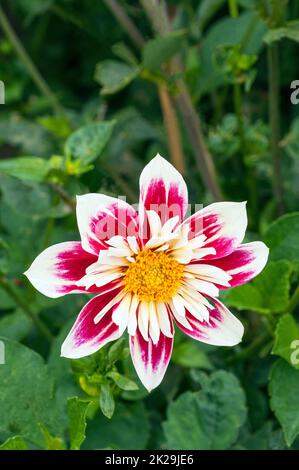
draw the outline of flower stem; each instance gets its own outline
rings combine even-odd
[[[69,208],[73,211],[76,209],[76,203],[74,199],[70,196],[64,188],[60,185],[52,183],[49,183],[49,185],[53,191],[57,193]]]
[[[119,189],[123,192],[122,196],[127,196],[131,203],[136,203],[138,200],[138,196],[136,192],[132,187],[130,183],[129,184],[121,174],[116,172],[114,167],[110,166],[109,163],[105,162],[106,163],[102,163],[102,165],[104,169],[114,180]]]
[[[282,214],[284,209],[283,196],[282,174],[281,169],[281,154],[279,145],[280,137],[280,125],[279,102],[279,73],[278,50],[278,45],[274,43],[267,46],[268,66],[269,105],[269,114],[271,134],[271,150],[273,162],[273,186],[277,209],[278,214]]]
[[[239,15],[237,0],[228,0],[230,15],[233,18],[237,18]]]
[[[123,29],[131,39],[134,44],[139,48],[143,48],[145,41],[142,35],[133,22],[126,13],[122,6],[118,4],[117,0],[102,0],[113,14]]]
[[[29,306],[23,299],[14,287],[4,278],[0,276],[0,286],[14,301],[22,310],[32,321],[43,336],[50,342],[53,340],[53,336],[49,329]]]
[[[182,148],[181,135],[178,121],[172,97],[165,86],[160,86],[158,90],[159,90],[159,95],[162,108],[165,126],[167,133],[169,137],[169,145],[172,162],[179,172],[184,175],[186,172],[186,168]]]
[[[13,46],[20,59],[23,63],[35,84],[42,94],[46,97],[49,102],[55,113],[65,115],[65,110],[61,105],[57,98],[50,88],[47,83],[38,70],[32,60],[29,56],[21,42],[17,36],[10,23],[1,5],[0,6],[0,24],[4,32],[9,40]]]

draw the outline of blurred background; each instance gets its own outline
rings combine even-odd
[[[299,389],[298,365],[291,358],[291,343],[299,337],[297,321],[299,248],[298,242],[299,158],[299,107],[296,91],[299,86],[298,44],[299,40],[299,0],[188,0],[160,2],[156,0],[0,0],[0,79],[3,83],[5,104],[0,104],[0,335],[6,339],[13,369],[0,366],[0,443],[14,436],[22,437],[7,444],[35,448],[80,447],[84,439],[72,440],[72,418],[84,407],[84,423],[88,417],[87,436],[83,448],[144,448],[211,449],[224,448],[257,449],[298,447],[299,411],[293,400]],[[256,281],[226,293],[223,299],[242,320],[246,332],[243,346],[231,350],[202,346],[177,335],[172,364],[161,387],[149,396],[139,385],[127,355],[127,344],[121,342],[107,360],[107,350],[85,361],[68,361],[60,358],[60,345],[80,309],[86,302],[86,296],[71,296],[60,299],[48,299],[37,293],[22,275],[36,255],[51,244],[78,238],[75,216],[75,195],[93,192],[126,196],[129,203],[138,202],[138,180],[142,167],[158,152],[172,163],[186,178],[191,204],[207,204],[218,200],[248,201],[249,228],[246,241],[263,239],[271,248],[270,264]],[[117,372],[124,379],[107,380],[110,369]],[[16,403],[21,390],[24,395],[23,403]],[[67,405],[69,396],[77,399]],[[286,391],[281,385],[290,384]]]

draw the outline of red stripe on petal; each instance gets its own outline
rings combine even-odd
[[[193,316],[190,312],[186,310],[186,318],[193,330],[188,329],[178,322],[176,322],[178,327],[187,335],[199,341],[209,344],[221,346],[233,346],[237,344],[241,341],[244,330],[242,323],[219,301],[215,299],[209,298],[209,300],[213,302],[214,308],[210,310],[210,315],[209,322],[205,321],[200,321]]]
[[[247,282],[259,274],[263,269],[267,263],[269,251],[265,244],[261,242],[254,242],[241,245],[229,255],[219,259],[210,260],[208,263],[222,269],[228,273],[232,278],[229,282],[231,287],[234,287],[243,284]],[[218,286],[222,289],[226,289],[228,287]]]
[[[188,197],[186,185],[180,173],[168,162],[158,154],[144,169],[140,177],[140,198],[139,207],[140,219],[142,223],[142,238],[147,240],[150,236],[146,219],[146,211],[151,210],[158,213],[163,225],[170,217],[179,216],[179,220],[181,221],[186,212],[188,203]]]
[[[203,234],[207,237],[204,243],[204,248],[215,248],[216,254],[205,255],[204,259],[217,259],[229,255],[242,241],[244,237],[247,224],[246,208],[244,203],[221,202],[212,204],[197,212],[186,220],[183,224],[190,224],[189,240]]]
[[[173,338],[166,337],[161,331],[160,336],[157,344],[154,344],[151,339],[145,341],[138,327],[134,336],[130,336],[130,350],[134,366],[141,381],[147,390],[150,391],[157,387],[161,382],[167,369],[171,356],[173,345]]]
[[[142,190],[142,196],[144,199],[144,206],[146,210],[153,210],[156,205],[158,208],[163,205],[167,203],[166,195],[166,191],[165,184],[163,179],[152,179],[149,183],[146,191]]]
[[[86,292],[85,287],[79,287],[75,284],[85,275],[86,268],[98,259],[83,249],[80,242],[65,242],[51,246],[38,255],[30,267],[25,274],[35,288],[45,295],[54,298],[59,297],[65,294],[76,292]],[[88,290],[88,292],[93,292],[96,290]]]
[[[89,253],[82,249],[81,242],[74,242],[72,248],[68,250],[61,251],[57,256],[57,260],[55,264],[55,267],[57,271],[57,276],[62,279],[69,281],[77,281],[82,278],[85,274],[86,268],[97,261],[97,257],[94,255]]]
[[[98,254],[100,250],[104,250],[109,247],[107,241],[111,238],[117,235],[125,236],[138,236],[139,229],[138,222],[138,215],[134,208],[122,200],[99,194],[91,194],[77,197],[77,219],[83,248],[91,253]]]
[[[112,320],[112,314],[118,303],[114,306],[102,317],[98,323],[93,322],[96,316],[120,291],[120,289],[118,289],[95,297],[86,304],[80,312],[74,325],[62,346],[61,352],[62,356],[70,358],[78,358],[87,356],[95,352],[109,342],[118,338],[122,333],[117,325]]]

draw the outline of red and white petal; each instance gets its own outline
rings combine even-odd
[[[79,314],[73,327],[64,342],[61,349],[61,355],[68,358],[75,359],[87,356],[93,354],[106,344],[120,337],[124,330],[119,327],[112,319],[113,312],[117,305],[113,305],[100,319],[96,324],[95,319],[107,304],[111,303],[116,294],[115,291],[97,296],[91,299],[83,308]]]
[[[231,276],[229,283],[231,288],[246,283],[256,276],[262,271],[266,264],[268,259],[269,251],[268,247],[262,242],[254,242],[241,245],[229,255],[220,259],[208,261],[213,266],[220,268]],[[220,289],[227,289],[229,286],[218,285]]]
[[[87,290],[83,287],[76,284],[85,274],[86,269],[98,259],[93,255],[83,250],[81,242],[65,242],[51,246],[38,255],[28,270],[24,273],[34,287],[40,292],[48,297],[57,298],[69,293],[81,292],[96,292],[100,289]]]
[[[210,259],[221,258],[230,254],[240,245],[244,237],[247,225],[246,203],[224,202],[218,202],[212,204],[197,212],[186,220],[183,224],[189,224],[190,229],[189,236],[189,240],[202,234],[206,236],[206,240],[203,244],[203,248],[211,248],[215,249],[215,254],[206,254],[203,259]]]
[[[173,337],[167,337],[161,331],[158,342],[155,345],[150,337],[149,337],[148,341],[145,340],[138,327],[137,328],[135,335],[130,337],[130,349],[133,363],[140,380],[149,392],[158,386],[161,382],[165,374],[171,356],[173,345]],[[171,325],[172,333],[173,335],[173,325]]]
[[[77,207],[76,209],[78,226],[81,237],[82,245],[85,250],[98,255],[100,250],[106,250],[109,246],[106,241],[117,235],[125,238],[128,236],[136,236],[138,233],[138,215],[134,208],[128,204],[123,200],[100,194],[91,193],[77,197]]]
[[[196,319],[191,313],[186,310],[186,318],[192,328],[192,329],[187,328],[179,322],[176,323],[180,329],[189,336],[199,341],[209,344],[219,346],[233,346],[238,344],[242,339],[244,328],[241,322],[219,301],[215,299],[209,299],[214,303],[214,308],[210,310],[209,322]]]
[[[139,212],[141,224],[144,224],[144,220],[146,216],[146,211],[152,210],[158,213],[161,219],[162,225],[169,219],[178,215],[180,222],[186,213],[188,202],[188,194],[186,185],[184,180],[180,173],[166,160],[158,155],[149,162],[143,170],[140,177],[140,189]],[[146,226],[143,226],[143,238],[149,238]]]

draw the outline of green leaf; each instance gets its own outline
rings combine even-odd
[[[40,182],[44,180],[48,173],[51,167],[50,162],[46,160],[36,157],[18,157],[20,158],[6,159],[0,161],[0,174],[2,174],[15,177],[21,180],[27,181]]]
[[[299,369],[299,326],[296,322],[292,315],[286,314],[280,318],[275,331],[275,341],[272,353],[278,355],[284,359],[295,368]]]
[[[44,450],[65,450],[65,445],[63,439],[59,437],[52,436],[50,432],[48,431],[47,427],[42,424],[40,424],[40,428],[42,433],[44,437],[45,444],[44,446]]]
[[[81,400],[77,397],[73,397],[68,399],[68,411],[69,421],[70,443],[70,450],[80,450],[81,446],[85,439],[87,412],[90,402],[85,400]]]
[[[197,13],[196,20],[200,29],[203,29],[205,26],[209,21],[217,12],[223,5],[226,1],[227,0],[202,0],[198,8]]]
[[[233,374],[223,371],[217,371],[203,381],[202,388],[199,392],[186,392],[180,395],[178,399],[170,404],[167,414],[167,419],[163,426],[167,442],[166,448],[171,449],[183,450],[194,449],[204,450],[217,449],[228,449],[235,441],[246,417],[245,395],[237,379]]]
[[[180,31],[175,31],[154,39],[149,40],[145,45],[143,49],[143,60],[142,64],[145,68],[149,69],[154,72],[158,72],[161,65],[168,62],[180,49],[183,45],[186,34],[186,30],[178,30]]]
[[[0,411],[0,433],[6,437],[16,433],[35,444],[42,447],[44,443],[44,441],[40,428],[41,424],[47,427],[53,435],[62,435],[62,424],[60,414],[57,408],[57,404],[55,394],[55,383],[49,372],[48,368],[39,354],[22,345],[5,338],[1,338],[5,346],[5,364],[0,366],[0,400],[1,404]]]
[[[44,14],[54,2],[54,0],[31,0],[29,4],[26,0],[18,0],[19,7],[23,10],[23,14],[26,15],[26,21],[27,23],[31,21],[36,16],[42,14]]]
[[[291,266],[287,261],[280,261],[269,263],[260,275],[249,284],[242,285],[234,288],[229,291],[224,293],[223,298],[227,304],[240,310],[252,310],[261,314],[278,313],[285,311],[287,309],[289,301]]]
[[[4,443],[0,445],[0,450],[29,450],[29,448],[22,436],[13,436],[5,441]]]
[[[108,353],[108,362],[109,366],[113,365],[115,362],[121,358],[123,350],[124,350],[125,344],[124,338],[120,338],[120,339],[114,342],[110,347]]]
[[[12,177],[4,175],[0,175],[0,186],[3,198],[7,205],[17,213],[25,214],[32,219],[37,218],[43,218],[48,216],[51,209],[50,193],[47,187],[31,182],[24,182]]]
[[[270,405],[276,417],[281,424],[286,442],[288,446],[291,446],[296,437],[299,435],[299,410],[297,397],[299,388],[299,371],[295,369],[285,361],[280,359],[272,366],[269,382]]]
[[[199,368],[206,369],[212,369],[213,367],[207,355],[199,343],[191,341],[185,341],[178,344],[178,346],[175,345],[174,350],[172,356],[172,361],[176,364],[185,367]]]
[[[294,212],[296,213],[287,214],[281,217],[271,224],[267,230],[264,239],[265,242],[270,249],[270,259],[275,260],[286,259],[299,265],[299,246],[298,242],[299,224],[299,212]]]
[[[71,127],[69,121],[63,116],[53,116],[49,115],[51,116],[44,116],[39,118],[38,121],[43,127],[56,136],[63,139],[67,138],[71,132]]]
[[[0,336],[1,336],[15,340],[21,340],[28,335],[32,327],[32,321],[20,310],[18,310],[13,313],[8,314],[0,318]],[[1,303],[0,308],[2,308]]]
[[[122,375],[117,372],[108,372],[107,377],[111,378],[118,387],[123,390],[127,391],[131,391],[138,390],[139,388],[137,384],[133,381]]]
[[[150,430],[148,414],[142,402],[126,403],[118,402],[114,415],[112,420],[107,420],[100,412],[88,425],[86,436],[86,440],[83,445],[83,449],[102,449],[110,447],[122,450],[138,450],[146,448]]]
[[[197,94],[201,95],[210,91],[216,88],[220,85],[226,82],[226,78],[222,70],[218,68],[215,60],[219,50],[225,46],[233,46],[239,44],[244,44],[243,53],[257,55],[263,45],[263,39],[266,29],[265,23],[259,19],[255,13],[247,12],[242,14],[237,18],[224,17],[213,23],[205,35],[201,43],[200,52],[200,70],[201,72],[199,76]]]
[[[109,384],[105,383],[101,385],[100,398],[99,402],[102,413],[108,418],[111,419],[114,413],[115,407],[115,403],[113,395],[110,387]]]
[[[8,119],[0,119],[0,142],[8,143],[19,148],[20,152],[25,155],[49,156],[55,148],[48,132],[43,127],[36,123],[24,119],[17,115],[13,115]]]
[[[282,39],[289,39],[296,42],[299,42],[299,23],[298,19],[293,21],[288,21],[284,26],[277,28],[271,29],[266,33],[264,37],[264,41],[268,44],[273,44],[271,43],[279,41]]]
[[[121,90],[131,83],[138,75],[140,71],[139,67],[126,64],[122,62],[111,60],[105,60],[97,64],[94,77],[97,82],[102,86],[101,93],[103,95],[108,95],[113,94]]]
[[[75,131],[66,141],[65,150],[66,155],[71,156],[83,165],[87,165],[97,159],[103,152],[111,136],[115,121],[106,121],[104,122],[100,122],[89,124]]]

